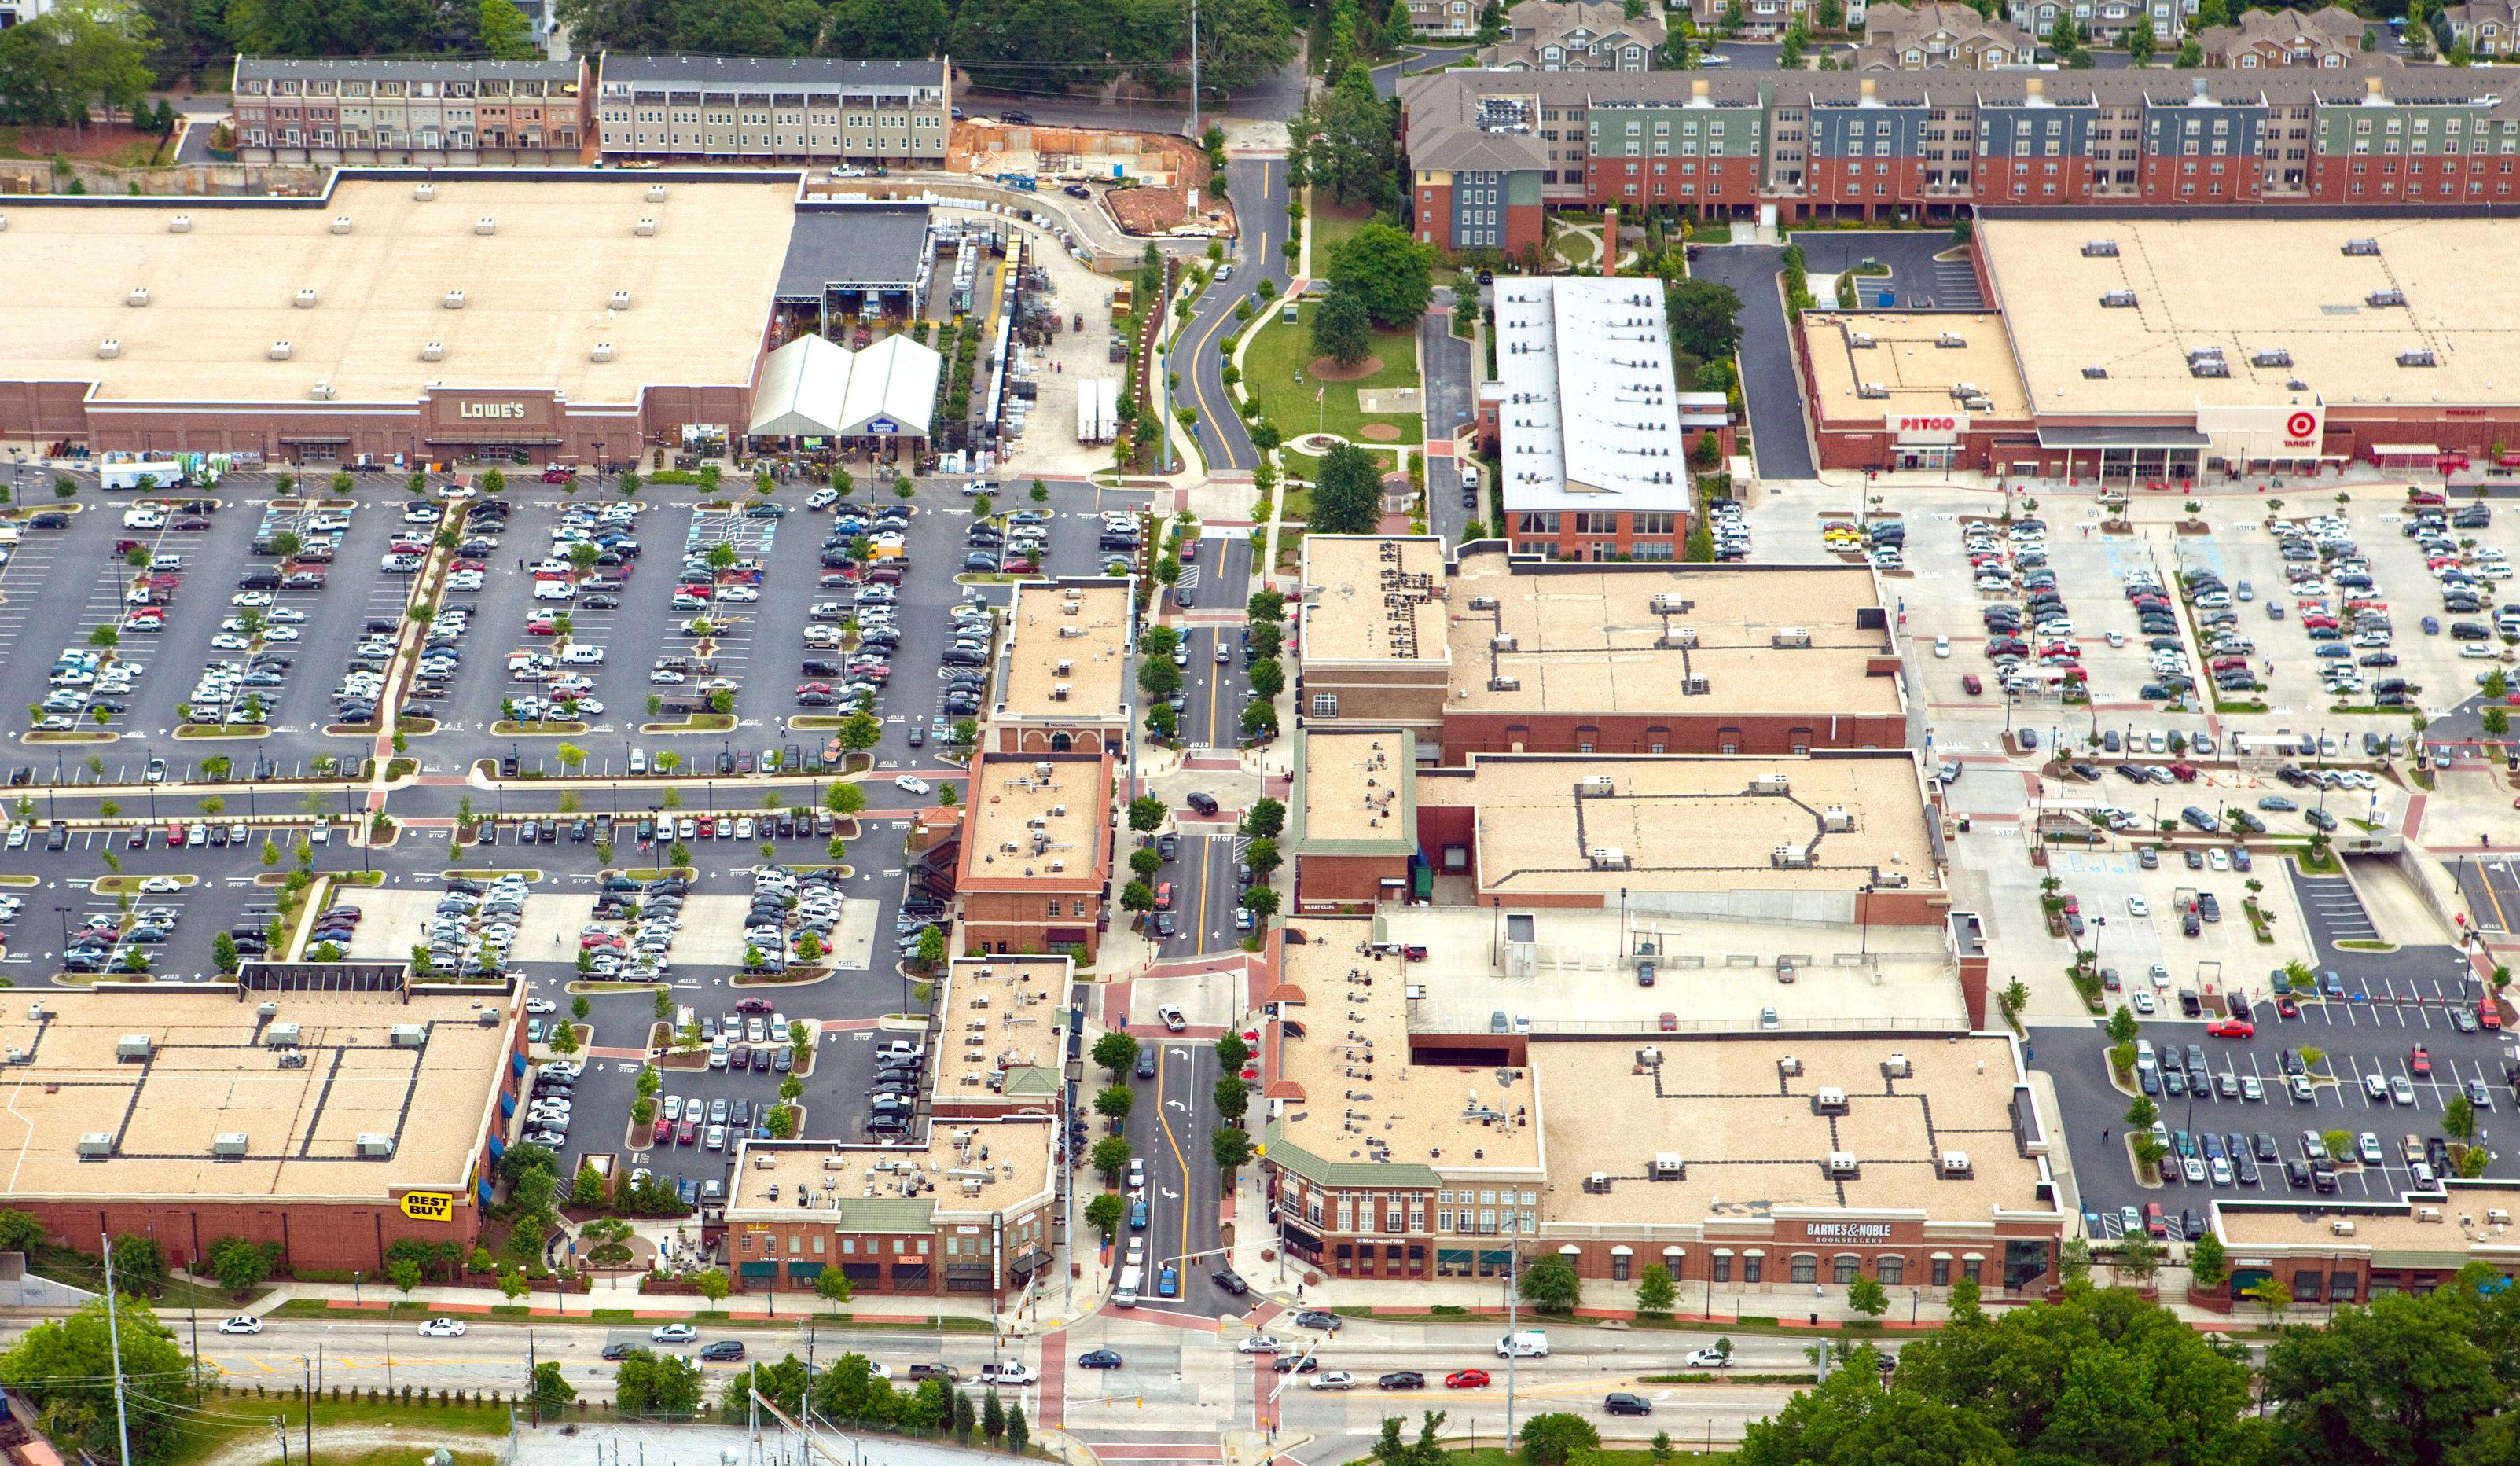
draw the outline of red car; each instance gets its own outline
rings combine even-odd
[[[1973,696],[1982,694],[1983,687],[1981,679],[1974,673],[1962,675],[1961,685],[1963,692]]]
[[[2409,1063],[2409,1070],[2416,1075],[2429,1075],[2431,1068],[2428,1052],[2424,1045],[2418,1044],[2412,1047]]]
[[[185,834],[185,826],[180,822],[169,822],[166,828],[166,844],[170,847],[180,847],[184,844]]]
[[[759,998],[748,998],[737,1001],[737,1010],[742,1013],[766,1013],[774,1011],[774,1004],[770,1000]]]
[[[573,469],[555,467],[545,471],[540,477],[543,483],[562,484],[571,482],[576,475]]]
[[[2254,1037],[2254,1025],[2248,1021],[2236,1019],[2225,1019],[2208,1024],[2207,1031],[2210,1036],[2230,1039],[2248,1039]]]
[[[1451,1389],[1464,1389],[1487,1388],[1490,1383],[1490,1376],[1486,1371],[1477,1369],[1464,1369],[1446,1375],[1445,1386]]]
[[[2278,999],[2275,1007],[2280,1019],[2298,1019],[2300,1009],[2294,1000],[2289,997]]]
[[[1658,1015],[1658,1030],[1662,1032],[1676,1032],[1678,1028],[1676,1012],[1664,1011]]]
[[[690,1119],[686,1119],[680,1122],[678,1136],[679,1142],[684,1145],[696,1144],[698,1134],[698,1123]]]

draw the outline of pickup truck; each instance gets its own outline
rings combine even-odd
[[[981,1367],[976,1382],[985,1385],[1022,1386],[1037,1382],[1039,1375],[1034,1368],[1012,1360],[1001,1360]]]

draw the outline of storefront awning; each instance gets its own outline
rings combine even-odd
[[[2206,434],[2190,429],[2148,426],[2112,427],[2050,425],[2041,424],[2037,435],[2042,448],[2082,450],[2094,449],[2144,449],[2206,448],[2211,441]]]
[[[2403,459],[2429,461],[2439,457],[2441,452],[2438,446],[2429,444],[2375,444],[2369,449],[2370,457],[2375,463],[2388,460]]]

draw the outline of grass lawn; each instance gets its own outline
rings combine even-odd
[[[1351,237],[1373,216],[1371,205],[1363,203],[1345,206],[1323,203],[1304,222],[1313,232],[1311,239],[1313,270],[1316,278],[1327,275],[1331,250]]]
[[[1371,446],[1360,431],[1367,422],[1386,423],[1400,430],[1397,442],[1416,445],[1422,440],[1422,414],[1417,413],[1365,416],[1359,411],[1359,390],[1420,386],[1416,359],[1414,331],[1374,331],[1372,351],[1384,364],[1372,377],[1354,381],[1328,383],[1325,400],[1317,405],[1313,394],[1323,384],[1313,381],[1307,367],[1317,354],[1310,345],[1309,325],[1316,303],[1301,304],[1297,324],[1289,326],[1273,318],[1252,340],[1244,358],[1244,383],[1260,400],[1265,415],[1289,441],[1320,429]],[[1295,378],[1299,370],[1307,378],[1299,385]]]
[[[416,1391],[412,1404],[319,1400],[313,1412],[318,1462],[338,1466],[409,1466],[419,1449],[455,1438],[499,1439],[510,1433],[509,1413],[505,1406],[423,1404]],[[206,1459],[239,1441],[257,1438],[268,1446],[268,1460],[278,1462],[281,1448],[271,1437],[271,1415],[281,1413],[292,1425],[292,1462],[297,1462],[306,1420],[305,1406],[281,1396],[256,1398],[248,1390],[222,1395],[213,1386],[162,1466],[184,1466]],[[340,1428],[407,1430],[409,1445],[326,1450],[325,1431]],[[487,1449],[454,1451],[456,1466],[494,1466],[497,1454]]]
[[[1598,253],[1597,244],[1590,236],[1570,230],[1561,230],[1555,238],[1554,246],[1556,254],[1571,266],[1581,267],[1593,263]]]

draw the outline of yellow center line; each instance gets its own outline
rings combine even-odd
[[[1191,1250],[1188,1245],[1192,1195],[1192,1191],[1188,1163],[1165,1112],[1164,1097],[1165,1070],[1169,1057],[1163,1041],[1158,1041],[1158,1069],[1155,1095],[1158,1120],[1184,1179],[1184,1191],[1181,1197],[1181,1240],[1178,1255],[1184,1261],[1175,1265],[1185,1274],[1187,1257]],[[1159,1270],[1163,1264],[1156,1263]]]

